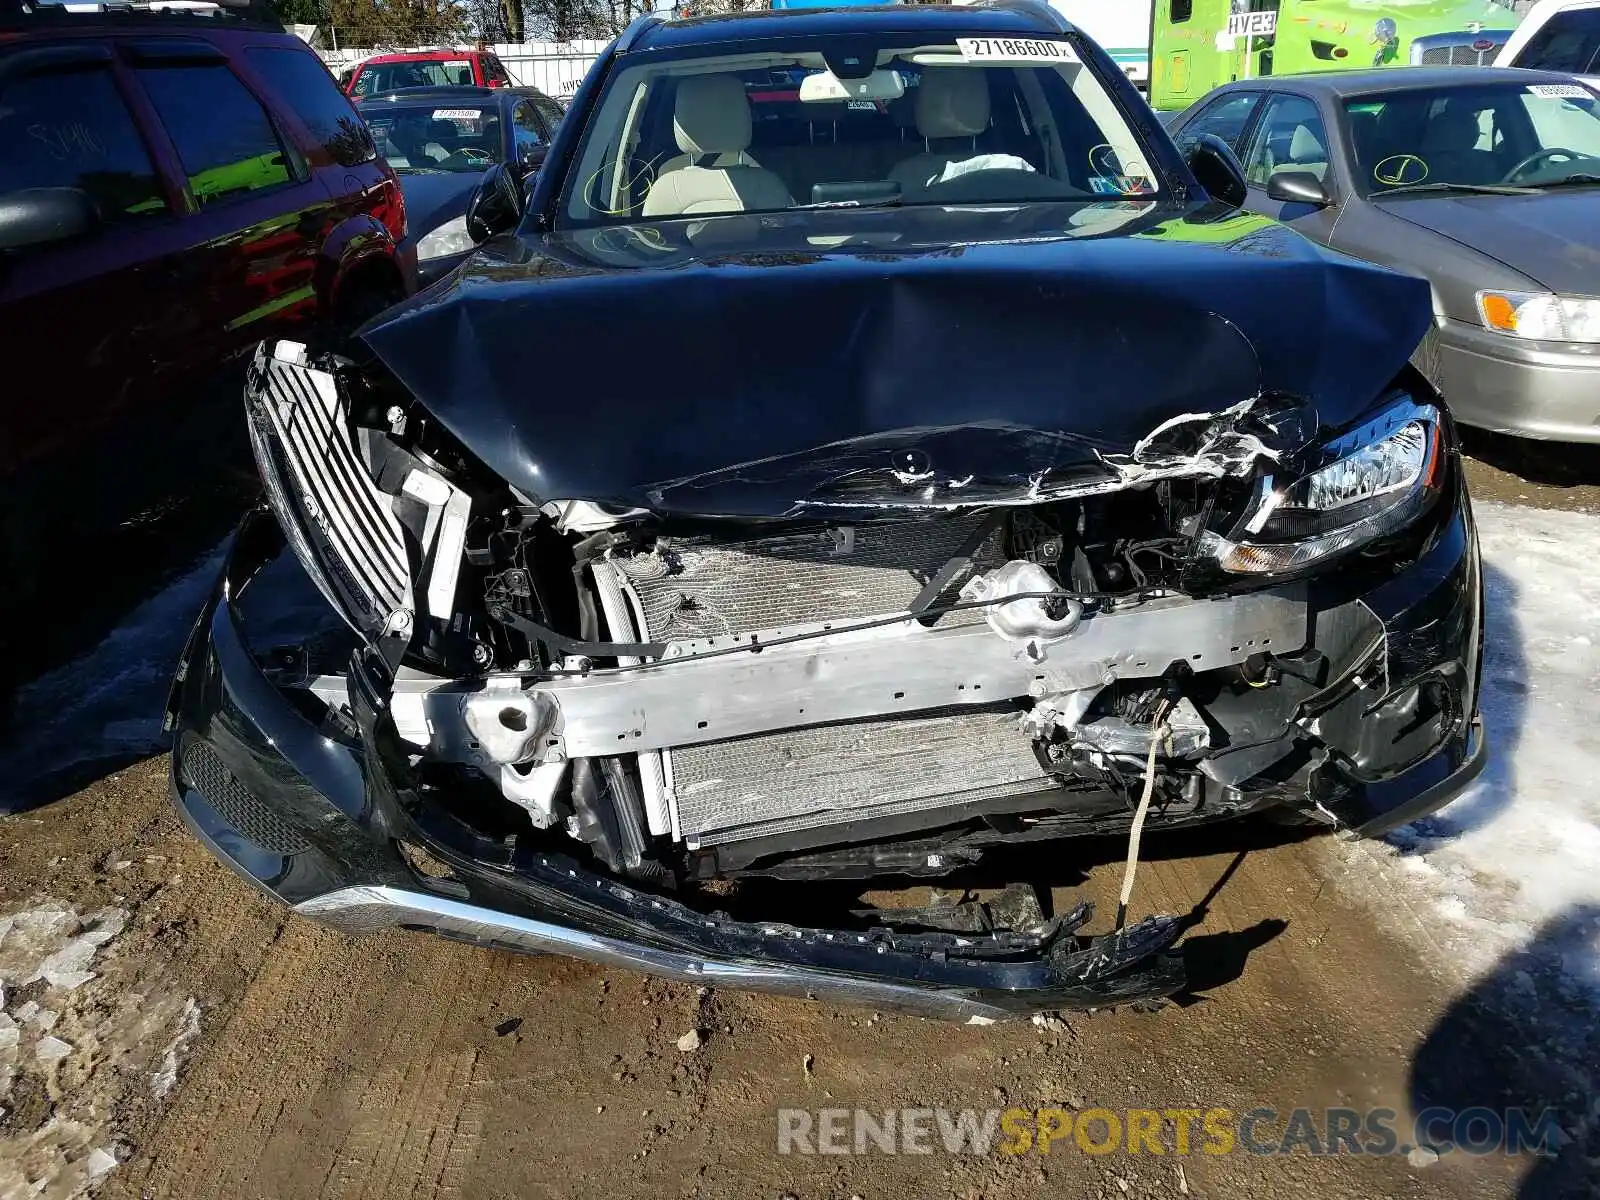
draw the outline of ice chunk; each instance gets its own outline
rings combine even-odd
[[[47,1035],[38,1041],[35,1052],[37,1060],[43,1063],[58,1062],[71,1054],[72,1048],[70,1044],[52,1035]]]

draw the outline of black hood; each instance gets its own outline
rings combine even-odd
[[[583,499],[684,514],[772,516],[820,505],[991,503],[1043,498],[1059,483],[1117,482],[1119,462],[1137,471],[1153,430],[1198,428],[1262,395],[1298,403],[1300,442],[1310,430],[1344,427],[1371,407],[1420,342],[1432,318],[1427,283],[1325,251],[1269,220],[1242,214],[1211,222],[1145,201],[984,211],[914,208],[714,218],[503,240],[476,255],[458,272],[363,330],[364,340],[423,406],[491,468],[532,499]],[[1271,444],[1271,426],[1239,435]]]
[[[1381,204],[1385,211],[1493,258],[1558,293],[1592,295],[1600,268],[1600,189],[1580,186],[1571,190],[1545,192],[1535,195],[1402,195]]]

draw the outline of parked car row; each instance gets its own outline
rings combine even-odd
[[[1208,134],[1221,139],[1242,161],[1249,209],[1281,221],[1323,245],[1421,276],[1430,282],[1436,324],[1424,368],[1445,393],[1457,418],[1470,425],[1525,437],[1600,444],[1600,156],[1600,93],[1569,74],[1504,68],[1412,68],[1275,77],[1231,83],[1215,90],[1168,126],[1181,148]]]
[[[534,88],[486,88],[463,86],[411,88],[363,98],[357,106],[382,155],[399,176],[419,261],[419,281],[425,286],[457,266],[474,247],[464,219],[469,202],[489,167],[508,163],[525,176],[539,169],[565,113],[560,105]]]

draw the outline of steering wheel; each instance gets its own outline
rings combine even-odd
[[[1569,149],[1560,147],[1549,147],[1534,152],[1526,157],[1503,176],[1501,183],[1514,184],[1522,181],[1535,167],[1562,162],[1574,162],[1586,156]]]

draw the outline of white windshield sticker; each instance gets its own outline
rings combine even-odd
[[[1529,85],[1527,90],[1536,96],[1552,98],[1591,99],[1594,94],[1584,87],[1576,84],[1540,84],[1538,85]]]
[[[1080,59],[1070,45],[1061,41],[1039,39],[985,38],[957,38],[956,42],[963,59],[970,62],[1078,63]]]
[[[432,114],[432,119],[439,120],[464,121],[476,121],[482,116],[482,109],[435,109]]]
[[[446,67],[470,67],[471,64],[469,60],[447,60],[442,64]]]

